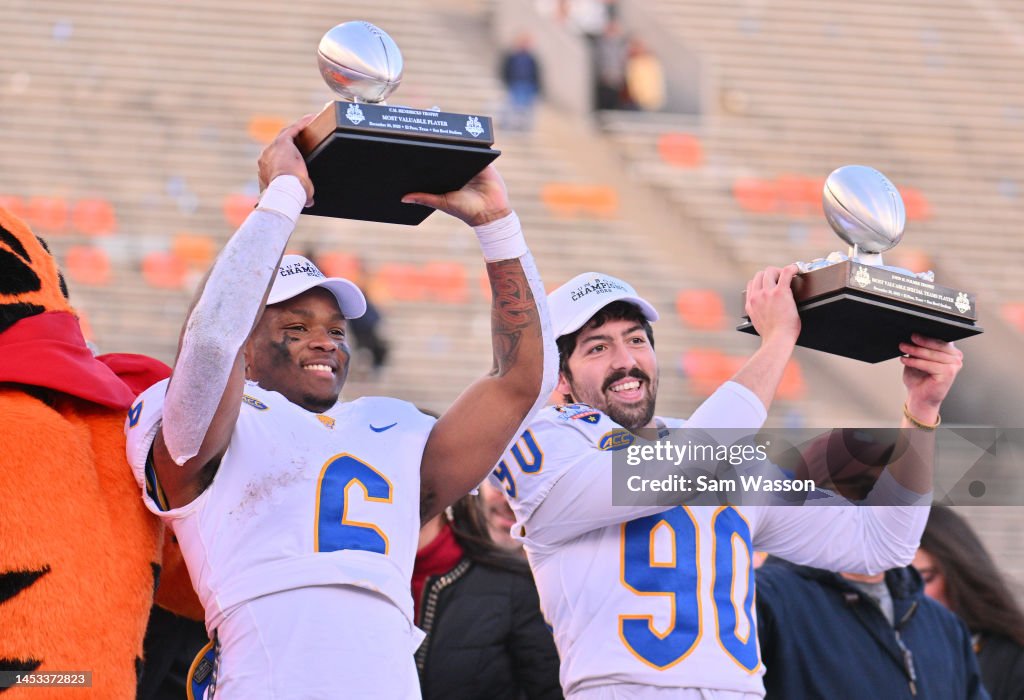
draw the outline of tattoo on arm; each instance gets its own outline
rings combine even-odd
[[[486,264],[492,292],[492,340],[495,364],[492,375],[501,375],[515,364],[523,331],[531,326],[540,324],[535,300],[518,258]]]

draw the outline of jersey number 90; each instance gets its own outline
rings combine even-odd
[[[672,614],[667,629],[660,632],[656,630],[653,616],[647,615],[619,615],[619,630],[622,641],[639,659],[658,669],[666,669],[685,659],[700,641],[702,635],[701,592],[698,525],[687,507],[678,507],[622,524],[622,562],[621,579],[624,586],[641,596],[664,596],[670,598]],[[733,507],[723,507],[716,511],[711,520],[713,554],[712,558],[711,589],[719,644],[734,661],[750,673],[759,666],[755,624],[753,618],[754,572],[750,565],[752,544],[749,526]],[[737,545],[742,545],[739,560],[747,562],[746,593],[738,605],[734,598],[735,558]],[[659,530],[666,530],[672,544],[670,561],[655,561],[655,543]],[[746,618],[746,633],[741,633],[739,623],[741,616]]]

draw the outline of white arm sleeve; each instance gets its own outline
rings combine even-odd
[[[262,306],[264,297],[305,200],[304,190],[297,177],[286,175],[275,178],[261,199],[259,207],[250,214],[229,241],[215,262],[201,297],[187,320],[181,347],[164,403],[163,416],[163,435],[169,454],[179,466],[197,455],[218,407],[239,351],[249,335]]]
[[[516,498],[509,499],[517,518],[517,528],[526,528],[525,540],[535,546],[549,546],[572,539],[589,531],[667,510],[675,505],[613,505],[612,454],[603,442],[609,432],[626,430],[604,415],[594,424],[575,418],[550,417],[557,414],[556,409],[550,409],[551,413],[531,427],[533,439],[543,457],[542,469],[534,473],[522,472],[514,453],[506,453],[503,463],[507,469],[516,473],[518,504]],[[766,417],[764,406],[748,389],[734,382],[727,382],[702,404],[682,429],[692,432],[698,442],[713,442],[714,428],[732,426],[731,439],[740,434],[735,428],[758,429]],[[649,463],[644,471],[645,478],[658,479],[685,471],[688,464]]]
[[[754,535],[754,547],[796,563],[841,572],[875,574],[910,563],[914,556],[929,515],[932,494],[920,495],[901,486],[888,471],[884,471],[869,495],[861,504],[855,505],[838,496],[832,496],[819,503],[813,500],[802,506],[763,506],[760,522]]]

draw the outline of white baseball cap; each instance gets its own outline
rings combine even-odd
[[[556,338],[573,333],[581,328],[599,311],[609,304],[616,301],[625,301],[637,307],[648,321],[657,321],[659,317],[658,313],[652,305],[638,295],[634,288],[623,280],[605,274],[594,272],[586,272],[571,279],[548,295],[548,305],[553,328]]]
[[[360,289],[352,282],[343,278],[328,278],[307,258],[297,255],[285,255],[282,259],[267,301],[268,305],[274,304],[288,300],[314,287],[323,287],[330,291],[336,299],[342,314],[347,319],[359,318],[365,313],[367,306],[366,300]]]

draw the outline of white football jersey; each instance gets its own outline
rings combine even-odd
[[[504,489],[517,520],[512,534],[524,543],[539,591],[543,613],[553,629],[561,660],[561,683],[566,694],[626,683],[633,689],[691,688],[761,697],[764,693],[755,618],[753,551],[767,551],[800,563],[847,571],[880,571],[896,565],[892,559],[911,559],[927,515],[928,508],[793,507],[777,506],[612,506],[612,452],[632,444],[633,436],[602,413],[583,405],[544,408],[490,476],[492,483]],[[757,429],[767,417],[762,403],[747,389],[730,381],[717,391],[687,420],[659,419],[665,427],[721,427]],[[879,496],[917,504],[920,500],[885,474],[875,489]],[[838,497],[822,499],[822,505],[850,505]],[[893,542],[893,532],[906,533],[902,541]]]
[[[168,511],[146,461],[162,415],[166,379],[137,397],[126,424],[128,458],[143,489],[146,505],[171,525],[180,544],[194,586],[206,611],[206,625],[211,634],[236,606],[264,595],[309,586],[345,583],[381,594],[401,610],[414,630],[410,583],[420,523],[420,467],[423,450],[434,420],[405,401],[376,397],[340,403],[322,415],[304,410],[281,395],[247,381],[240,411],[228,448],[210,486],[190,504]]]

